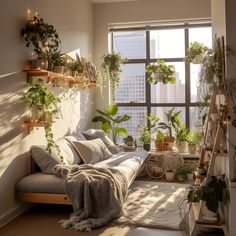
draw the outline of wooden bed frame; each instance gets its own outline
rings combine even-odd
[[[66,194],[61,194],[43,193],[23,192],[18,192],[17,195],[17,199],[22,202],[29,203],[38,203],[55,204],[72,205],[72,204],[69,198]],[[34,161],[30,155],[31,174],[36,172],[39,171],[39,168]],[[146,160],[144,162],[140,168],[140,170],[136,173],[131,182],[132,183],[133,181],[142,170],[145,165]]]
[[[61,194],[43,193],[24,192],[18,192],[17,195],[17,199],[22,202],[29,203],[38,203],[57,204],[70,205],[72,204],[69,198],[66,194]],[[34,161],[30,155],[31,174],[32,173],[38,172],[39,168]]]

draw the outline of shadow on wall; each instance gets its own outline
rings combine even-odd
[[[13,139],[20,134],[22,134],[22,138],[27,135],[24,131],[23,126],[25,111],[25,107],[23,103],[20,98],[26,86],[26,83],[24,77],[26,76],[21,73],[15,73],[5,76],[0,76],[0,84],[1,82],[0,94],[0,147],[8,142]]]
[[[0,196],[1,201],[0,204],[0,210],[1,208],[0,215],[2,210],[4,213],[4,207],[8,207],[4,205],[4,200],[7,199],[7,201],[16,202],[15,195],[15,191],[17,182],[22,178],[22,176],[26,175],[26,173],[30,173],[30,167],[29,154],[30,153],[26,152],[16,157],[9,157],[9,159],[13,159],[10,164],[6,167],[2,175],[0,175],[0,189],[1,187]]]

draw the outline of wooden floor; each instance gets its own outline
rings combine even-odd
[[[60,224],[58,222],[59,220],[68,218],[72,210],[72,206],[55,205],[37,204],[28,211],[22,215],[0,229],[0,236],[145,236],[182,236],[183,234],[179,231],[173,231],[152,229],[139,227],[133,228],[112,226],[114,227],[105,227],[98,230],[95,230],[91,233],[87,233],[74,231],[70,230],[62,229]],[[199,233],[198,236],[205,236],[209,235],[216,236],[220,236],[224,235],[220,232],[214,232],[212,233]]]

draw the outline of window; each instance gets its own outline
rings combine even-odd
[[[115,98],[115,102],[118,104],[121,115],[125,113],[131,115],[132,119],[126,123],[127,129],[130,134],[137,138],[139,137],[139,131],[136,129],[142,124],[144,124],[144,116],[154,112],[160,119],[164,120],[164,113],[174,106],[176,111],[181,111],[180,119],[191,129],[198,127],[201,121],[197,114],[198,109],[196,106],[197,96],[198,74],[200,70],[200,65],[192,64],[185,62],[186,51],[190,43],[196,41],[201,42],[208,47],[212,47],[212,38],[211,25],[208,23],[189,23],[187,24],[177,24],[165,26],[152,26],[137,30],[135,28],[125,29],[120,28],[111,30],[112,44],[112,50],[120,53],[129,60],[122,67],[122,74],[120,80],[120,84],[116,91]],[[174,65],[176,72],[176,84],[165,84],[159,83],[155,85],[147,83],[145,76],[145,69],[146,65],[156,62],[157,59],[163,59],[169,64]]]

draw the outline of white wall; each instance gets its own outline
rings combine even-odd
[[[29,55],[29,51],[26,49],[24,41],[20,38],[20,30],[25,24],[27,8],[38,11],[45,21],[55,26],[62,40],[62,51],[67,52],[79,49],[83,57],[92,56],[93,48],[93,5],[87,0],[42,0],[38,1],[30,0],[13,1],[2,0],[0,11],[0,49],[2,57],[0,65],[0,170],[0,226],[13,215],[16,214],[15,209],[22,205],[15,199],[15,185],[19,179],[28,173],[29,169],[29,163],[26,153],[32,144],[43,144],[47,141],[45,141],[43,128],[33,131],[29,136],[23,125],[24,119],[27,114],[25,107],[20,98],[27,86],[26,81],[26,74],[22,72],[22,68],[25,61]],[[55,139],[63,136],[68,133],[73,133],[79,130],[83,130],[91,126],[90,121],[94,113],[93,96],[94,92],[78,89],[53,88],[49,86],[54,93],[62,98],[61,109],[61,119],[57,120],[53,127]]]
[[[101,56],[108,52],[108,24],[113,23],[132,22],[155,21],[176,20],[200,18],[209,18],[211,15],[211,9],[210,11],[211,4],[210,0],[165,0],[141,0],[137,1],[114,3],[98,4],[94,6],[94,43],[95,61],[97,65],[101,64]],[[100,95],[98,92],[96,99],[96,107],[101,108],[106,108],[109,102],[107,98],[108,96],[108,88],[104,92],[104,98],[100,97]]]

